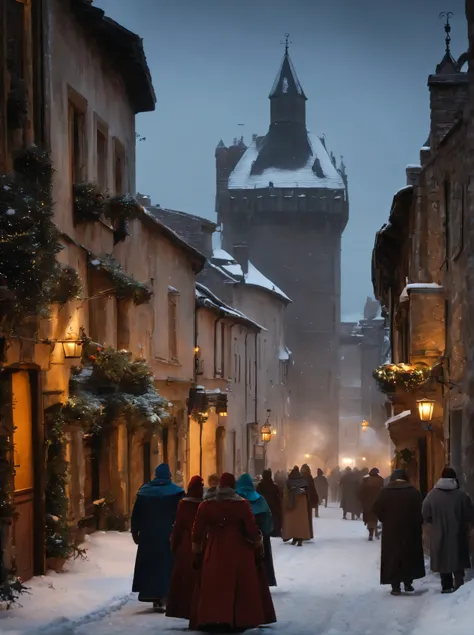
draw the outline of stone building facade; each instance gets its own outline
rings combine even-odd
[[[158,207],[150,207],[148,211],[172,228],[184,239],[208,256],[208,260],[204,268],[197,278],[200,284],[229,308],[242,314],[260,326],[258,332],[243,331],[241,327],[227,326],[225,320],[219,323],[219,339],[230,352],[230,362],[224,366],[228,389],[229,413],[225,428],[246,440],[236,448],[241,448],[240,461],[236,460],[236,466],[253,474],[261,473],[265,462],[275,469],[286,469],[291,462],[302,462],[307,449],[303,447],[290,448],[289,414],[290,398],[288,380],[292,372],[292,357],[286,343],[284,328],[286,311],[291,302],[287,295],[260,272],[248,258],[248,251],[243,247],[239,253],[239,261],[222,249],[213,249],[213,234],[216,243],[219,236],[214,234],[215,225],[201,218]],[[267,419],[273,430],[272,441],[266,447],[262,446],[260,432]],[[216,379],[221,379],[221,369],[214,365],[210,372],[206,363],[207,387],[211,384],[212,372]],[[140,201],[149,203],[143,196]],[[197,383],[202,383],[198,376]]]
[[[222,247],[239,262],[241,253],[247,253],[251,262],[286,293],[290,295],[293,302],[288,308],[285,319],[287,343],[293,354],[293,363],[289,386],[291,394],[291,424],[295,430],[294,436],[304,437],[311,430],[318,430],[334,461],[337,460],[338,418],[340,291],[340,266],[341,236],[348,219],[348,202],[347,179],[343,162],[338,168],[334,156],[327,151],[325,139],[309,133],[306,127],[306,98],[287,50],[270,94],[270,128],[265,136],[254,135],[249,147],[241,138],[228,147],[221,141],[216,148],[216,209],[223,239]]]
[[[473,483],[469,468],[470,426],[466,410],[468,399],[467,367],[466,361],[469,354],[468,299],[466,283],[469,261],[470,228],[468,218],[471,207],[469,151],[469,130],[470,122],[468,88],[467,54],[455,60],[450,53],[448,40],[446,54],[428,81],[430,93],[430,134],[420,153],[420,165],[407,167],[407,185],[395,195],[389,221],[376,236],[373,261],[373,278],[376,295],[380,300],[390,325],[393,361],[412,365],[423,364],[430,370],[429,379],[416,390],[391,395],[393,417],[388,422],[389,433],[399,452],[407,449],[411,469],[423,493],[432,487],[444,465],[449,462],[458,471],[460,479],[472,491]],[[427,397],[434,401],[433,419],[427,424],[420,421],[416,401]]]
[[[15,571],[23,580],[45,572],[45,524],[49,521],[45,513],[45,498],[47,459],[45,452],[46,413],[68,400],[71,368],[79,362],[80,353],[65,354],[79,349],[82,329],[101,345],[118,347],[117,328],[120,302],[111,284],[105,294],[102,279],[91,266],[97,256],[114,253],[115,229],[104,217],[83,223],[75,215],[74,186],[93,181],[103,193],[122,195],[135,190],[135,113],[155,110],[155,97],[140,38],[106,17],[103,12],[86,0],[19,2],[7,0],[0,10],[0,45],[9,55],[0,58],[2,82],[0,94],[0,159],[2,172],[18,171],[13,158],[26,149],[43,162],[44,154],[35,154],[37,146],[48,153],[53,167],[51,199],[54,203],[54,224],[59,231],[60,252],[57,257],[63,271],[75,272],[82,285],[81,298],[54,304],[47,318],[42,314],[8,333],[2,332],[2,382],[8,383],[10,402],[3,402],[2,435],[13,434],[15,474],[13,503],[17,514],[11,529],[2,521],[0,546],[5,567],[0,573]],[[69,499],[69,520],[75,528],[100,491],[89,490],[89,500],[84,496],[94,472],[106,475],[106,487],[121,499],[123,487],[123,457],[127,455],[127,437],[117,424],[97,470],[88,461],[86,436],[79,427],[65,427],[67,460],[71,466],[67,492]],[[2,330],[5,324],[7,302],[0,307]],[[121,500],[122,511],[128,513],[130,501]],[[8,296],[9,290],[2,289],[2,299]]]

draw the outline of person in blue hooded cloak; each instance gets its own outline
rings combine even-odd
[[[271,511],[264,497],[256,491],[252,478],[248,473],[240,476],[237,482],[236,490],[237,494],[248,501],[263,537],[264,557],[263,563],[265,570],[269,586],[277,586],[273,561],[270,537],[273,531],[273,523]]]
[[[170,545],[170,537],[177,511],[179,502],[184,496],[184,490],[173,483],[171,479],[171,473],[168,464],[160,464],[155,471],[155,478],[139,489],[131,517],[131,531],[134,542],[138,545],[133,581],[132,592],[139,592],[138,601],[153,603],[153,607],[159,612],[164,612],[166,608],[166,600],[168,596],[173,568],[173,557]]]

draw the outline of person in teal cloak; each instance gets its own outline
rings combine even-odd
[[[250,505],[255,518],[263,536],[264,558],[263,562],[266,573],[269,586],[277,586],[273,562],[270,536],[273,530],[273,523],[271,511],[266,501],[256,490],[252,479],[250,475],[247,473],[240,476],[237,482],[236,490],[237,494],[248,501]]]
[[[155,479],[141,487],[138,492],[131,519],[131,531],[134,542],[138,545],[132,591],[139,593],[139,601],[153,603],[154,609],[161,613],[165,611],[166,600],[169,594],[170,584],[173,567],[173,557],[170,544],[170,537],[176,515],[179,502],[184,496],[184,490],[172,483],[170,469],[167,464],[160,464],[155,471]]]

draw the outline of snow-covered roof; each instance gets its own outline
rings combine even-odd
[[[271,98],[281,94],[286,95],[296,94],[304,98],[305,98],[304,92],[296,73],[295,69],[288,52],[285,52],[283,59],[273,84],[269,97]]]
[[[431,283],[409,283],[406,287],[407,291],[411,290],[428,289],[435,289],[439,290],[443,289],[443,286],[433,282]]]
[[[411,410],[405,410],[397,415],[393,416],[387,420],[386,419],[385,426],[387,429],[391,426],[390,425],[411,415]]]
[[[244,274],[242,267],[229,253],[222,249],[215,249],[211,261],[211,266],[226,274],[236,282],[244,283],[250,286],[260,287],[272,292],[287,302],[292,302],[290,298],[270,280],[265,276],[249,261],[248,264],[248,272]]]
[[[221,300],[206,287],[200,283],[196,283],[196,289],[195,293],[198,304],[207,308],[218,310],[227,316],[233,318],[264,331],[267,330],[266,329],[240,311],[228,305]]]
[[[258,157],[259,153],[257,146],[257,140],[253,140],[230,175],[228,183],[228,189],[261,189],[268,188],[271,182],[275,188],[319,188],[337,190],[345,190],[344,181],[332,162],[327,152],[318,136],[308,132],[308,138],[312,151],[306,164],[301,168],[294,170],[287,170],[272,168],[266,169],[260,174],[251,174],[252,166]],[[320,177],[312,170],[316,159],[319,160],[324,177]]]

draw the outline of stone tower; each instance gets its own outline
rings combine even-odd
[[[348,220],[347,178],[343,162],[337,167],[335,156],[327,152],[325,138],[309,133],[306,127],[306,96],[298,79],[286,46],[284,56],[270,94],[270,125],[266,136],[254,135],[249,146],[237,138],[229,148],[221,140],[216,149],[216,209],[222,232],[222,247],[238,258],[243,246],[254,264],[290,296],[293,302],[287,309],[287,340],[292,352],[294,363],[289,377],[291,391],[290,420],[296,434],[290,435],[298,447],[289,455],[291,460],[301,465],[304,452],[332,462],[337,460],[338,421],[341,236]]]

